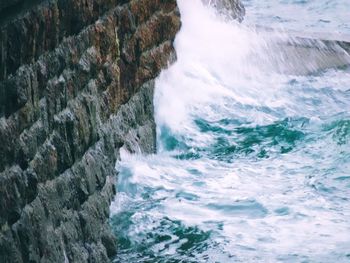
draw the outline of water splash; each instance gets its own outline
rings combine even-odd
[[[350,255],[350,178],[350,71],[346,68],[313,71],[313,74],[298,74],[301,72],[284,72],[283,67],[290,62],[294,67],[297,60],[290,52],[289,57],[281,56],[279,44],[294,41],[285,34],[272,35],[217,16],[215,12],[202,5],[201,1],[178,0],[183,26],[175,41],[178,61],[159,77],[154,98],[158,140],[158,155],[148,156],[122,154],[122,161],[116,165],[120,173],[118,180],[118,195],[111,209],[113,215],[111,221],[119,241],[119,253],[116,262],[348,262]]]

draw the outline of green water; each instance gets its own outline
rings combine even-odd
[[[179,1],[183,25],[175,43],[179,60],[158,78],[154,97],[158,140],[158,153],[150,156],[132,155],[122,150],[122,159],[115,168],[119,171],[117,196],[111,207],[111,225],[118,239],[118,254],[114,262],[350,262],[350,68],[320,70],[308,75],[285,75],[277,73],[274,68],[264,63],[276,54],[267,41],[245,26],[220,20],[197,1]]]

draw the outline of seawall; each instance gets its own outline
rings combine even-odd
[[[130,151],[155,152],[155,126],[153,118],[153,96],[154,80],[162,68],[175,59],[173,40],[180,27],[179,15],[175,0],[70,0],[28,1],[18,0],[14,1],[2,1],[0,8],[0,223],[0,262],[107,262],[116,252],[116,241],[109,228],[109,205],[115,193],[115,164],[121,147],[125,147]]]

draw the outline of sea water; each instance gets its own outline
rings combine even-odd
[[[335,27],[342,33],[349,32],[349,16],[343,15],[350,7],[347,1],[244,1],[247,8],[246,21],[241,24],[226,20],[197,0],[178,0],[183,27],[176,37],[175,46],[178,59],[169,69],[163,71],[157,80],[154,100],[158,150],[157,154],[146,156],[121,151],[122,159],[115,165],[119,173],[116,198],[111,207],[111,224],[118,240],[118,255],[114,262],[350,262],[350,70],[346,68],[331,68],[303,74],[281,73],[276,65],[289,63],[288,57],[279,58],[274,40],[269,33],[258,33],[255,25],[269,26],[276,25],[281,28],[305,31],[315,28],[319,31],[333,32]],[[298,19],[299,10],[308,14],[306,21]],[[285,9],[295,9],[295,13],[286,14]],[[288,34],[281,34],[278,38],[288,38]]]

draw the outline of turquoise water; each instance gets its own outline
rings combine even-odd
[[[121,150],[122,159],[115,167],[119,171],[117,196],[111,207],[111,224],[118,239],[118,255],[114,262],[350,262],[350,68],[319,70],[306,75],[281,74],[274,62],[289,63],[288,59],[276,55],[276,39],[251,29],[249,19],[264,22],[257,14],[269,16],[269,12],[277,11],[281,6],[306,5],[318,10],[328,3],[341,1],[276,1],[267,8],[255,1],[245,1],[248,7],[247,21],[241,25],[231,21],[225,21],[198,1],[179,0],[183,26],[175,41],[178,59],[168,70],[164,70],[157,81],[154,101],[157,127],[158,153],[150,156],[133,155]],[[290,23],[299,30],[304,30],[307,24]],[[315,13],[310,12],[310,21],[316,17]],[[286,34],[277,38],[289,39]]]

